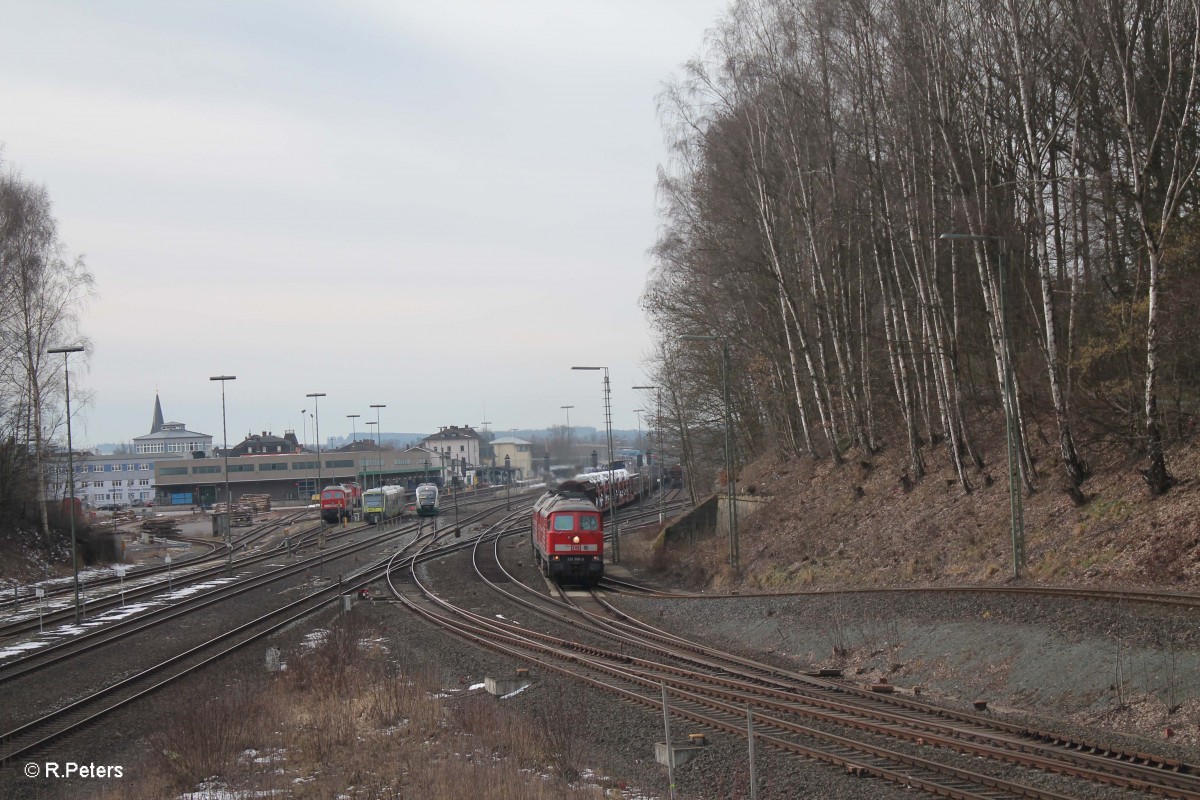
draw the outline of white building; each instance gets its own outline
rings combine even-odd
[[[164,423],[159,399],[156,394],[151,434],[134,438],[134,453],[106,455],[85,453],[73,455],[75,496],[86,507],[95,508],[108,505],[128,506],[154,500],[155,496],[155,462],[195,457],[196,452],[212,456],[212,436],[188,431],[182,423]],[[70,494],[66,461],[64,457],[48,465],[47,496],[51,498],[67,498]]]
[[[480,464],[480,448],[481,436],[469,426],[451,426],[441,428],[438,433],[428,436],[421,442],[420,446],[444,457],[448,464],[452,463],[458,466],[461,472],[462,467],[472,467]]]

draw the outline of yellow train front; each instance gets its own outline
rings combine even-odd
[[[551,579],[564,584],[595,585],[603,576],[604,540],[602,516],[594,501],[596,488],[591,484],[574,481],[567,481],[541,497],[534,506],[531,537],[535,559],[542,573]]]

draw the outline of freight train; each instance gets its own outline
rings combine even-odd
[[[623,468],[586,473],[574,477],[574,482],[587,482],[594,485],[596,492],[594,502],[601,511],[607,511],[611,503],[619,508],[637,499],[642,491],[642,476]]]

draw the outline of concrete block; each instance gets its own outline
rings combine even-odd
[[[671,744],[669,748],[667,744],[655,742],[655,757],[657,762],[665,766],[669,765],[680,766],[687,763],[702,754],[706,750],[705,746]],[[673,761],[668,761],[669,756]]]

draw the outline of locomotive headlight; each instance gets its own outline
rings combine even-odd
[[[573,540],[572,540],[574,544],[579,544],[580,542],[580,538],[577,534],[575,537],[574,535]]]

